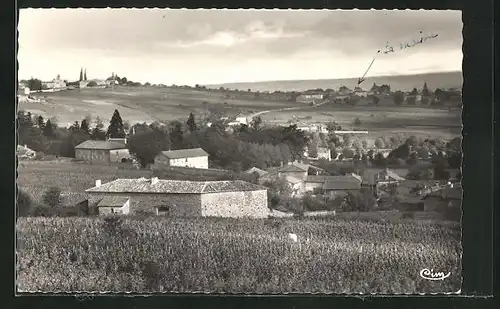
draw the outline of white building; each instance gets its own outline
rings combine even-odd
[[[186,149],[166,151],[162,151],[155,157],[154,161],[156,165],[174,166],[181,167],[188,167],[193,168],[208,169],[208,154],[201,148],[194,148],[190,149]]]

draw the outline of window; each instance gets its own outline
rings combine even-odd
[[[160,206],[156,208],[157,215],[165,215],[169,213],[169,211],[170,207],[168,206]]]

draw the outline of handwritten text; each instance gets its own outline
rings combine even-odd
[[[432,35],[422,36],[416,40],[414,39],[410,42],[404,42],[399,44],[399,50],[401,50],[413,47],[419,44],[421,44],[431,39],[437,38],[439,34],[430,34]],[[392,46],[388,42],[384,48],[383,53],[386,54],[393,52],[395,52],[395,50],[394,46]],[[422,31],[420,31],[420,34],[422,34]]]

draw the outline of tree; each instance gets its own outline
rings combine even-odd
[[[44,130],[45,124],[43,116],[41,116],[41,115],[37,117],[37,122],[36,122],[39,129]]]
[[[353,158],[355,153],[354,152],[352,149],[345,147],[342,151],[342,153],[343,157],[349,159],[349,158]]]
[[[78,121],[75,121],[69,128],[69,129],[71,132],[75,132],[80,130],[80,125]]]
[[[90,131],[88,119],[86,118],[81,121],[80,130],[90,135]]]
[[[104,126],[100,117],[96,117],[96,123],[94,129],[92,129],[90,136],[92,140],[105,140],[106,138],[106,132],[103,131]]]
[[[251,124],[251,128],[255,131],[259,130],[262,123],[262,120],[260,116],[254,116],[252,120],[250,126]]]
[[[377,147],[379,149],[384,149],[385,145],[383,139],[379,137],[377,138],[376,139],[374,143],[376,148]]]
[[[18,145],[25,145],[32,149],[36,151],[44,151],[46,146],[46,140],[41,129],[37,126],[35,126],[33,122],[31,113],[26,113],[23,111],[18,111],[17,115],[18,129]]]
[[[37,79],[32,78],[27,81],[27,86],[30,90],[34,90],[37,91],[42,90],[42,81],[38,79]]]
[[[126,136],[122,119],[117,109],[115,109],[106,133],[106,137],[109,138],[123,138]]]
[[[17,217],[24,217],[29,215],[33,206],[33,201],[31,197],[28,193],[23,190],[18,189],[16,203]]]
[[[88,81],[87,80],[86,68],[84,72],[84,78],[83,76],[84,81]]]
[[[393,93],[393,99],[395,104],[399,106],[403,104],[404,100],[404,93],[400,91],[395,91],[397,92]]]
[[[67,137],[63,139],[62,143],[60,144],[59,153],[61,156],[66,157],[75,157],[75,147],[85,141],[90,139],[90,136],[86,133],[80,130],[75,130],[77,131],[72,131]]]
[[[54,138],[55,136],[54,127],[50,119],[45,123],[45,125],[43,129],[43,135],[46,137],[50,138]]]
[[[422,92],[422,96],[430,96],[430,92],[427,86],[427,84],[425,81],[423,87]]]
[[[81,68],[79,79],[79,81],[83,81],[84,80],[83,75],[83,68]]]
[[[43,202],[47,205],[53,207],[55,207],[59,205],[61,201],[61,189],[58,187],[52,186],[54,187],[50,187],[47,191],[45,191],[42,197]]]
[[[171,143],[171,149],[175,150],[180,149],[182,148],[183,142],[183,130],[182,125],[183,124],[178,121],[174,121],[171,123],[171,127],[169,135]]]
[[[170,140],[168,134],[163,131],[154,129],[150,131],[142,131],[133,135],[129,138],[127,146],[130,152],[135,158],[143,167],[149,164],[154,163],[154,159],[161,151],[165,151],[170,149]]]
[[[198,131],[197,130],[197,128],[194,115],[195,114],[191,113],[190,114],[187,121],[187,125],[190,132]]]

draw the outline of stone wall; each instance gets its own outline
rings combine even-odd
[[[267,190],[260,190],[258,191],[232,192],[217,193],[203,194],[201,197],[201,207],[203,216],[231,217],[234,218],[246,217],[259,218],[267,218],[270,212],[268,207],[267,194]]]

